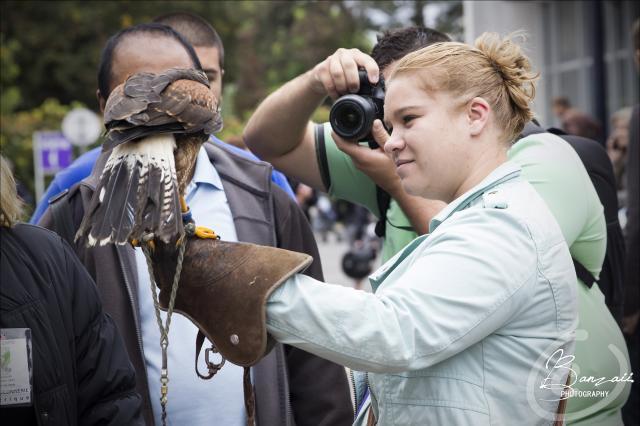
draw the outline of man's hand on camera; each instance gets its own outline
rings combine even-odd
[[[357,49],[347,49],[341,48],[322,62],[316,65],[311,71],[312,83],[312,89],[318,93],[328,95],[332,98],[335,99],[342,95],[349,93],[356,93],[359,88],[359,84],[358,67],[364,67],[369,77],[369,81],[374,84],[378,82],[379,76],[379,69],[377,63],[369,56]]]
[[[371,149],[367,144],[361,145],[354,141],[348,141],[341,138],[333,132],[332,134],[338,148],[345,153],[350,156],[355,167],[367,175],[380,187],[393,196],[402,188],[400,179],[396,172],[396,168],[394,163],[382,149],[389,136],[380,120],[375,120],[373,124],[372,131],[375,140],[380,147],[376,149]]]

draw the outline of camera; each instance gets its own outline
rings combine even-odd
[[[383,120],[384,110],[385,85],[382,76],[377,84],[371,84],[365,69],[359,69],[360,88],[357,94],[350,94],[340,97],[333,105],[330,111],[329,121],[335,133],[344,139],[355,140],[359,142],[368,142],[370,148],[374,149],[379,147],[371,133],[373,123],[375,119]]]

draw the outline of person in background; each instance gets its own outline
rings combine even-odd
[[[635,380],[632,386],[631,395],[623,411],[626,425],[636,426],[640,424],[640,278],[640,138],[640,104],[636,104],[632,110],[629,131],[629,142],[627,168],[627,223],[625,227],[625,239],[627,252],[625,272],[626,276],[625,289],[625,305],[623,323],[623,330],[627,339],[632,362],[632,369]],[[634,49],[634,60],[636,71],[640,71],[640,19],[636,19],[632,28],[632,45]]]
[[[612,163],[614,172],[619,190],[623,189],[625,180],[624,176],[627,159],[627,153],[629,138],[629,124],[631,116],[631,108],[627,107],[616,111],[611,117],[611,132],[606,142],[606,146],[607,152]],[[626,205],[622,201],[620,200],[622,205]]]
[[[33,377],[32,384],[32,403],[26,407],[0,406],[0,417],[5,425],[39,425],[64,426],[87,425],[142,425],[141,398],[136,391],[136,375],[116,326],[110,317],[104,313],[94,282],[66,242],[52,232],[39,227],[19,222],[22,204],[17,195],[15,181],[4,158],[0,155],[0,278],[0,329],[30,328]],[[3,365],[3,388],[11,372],[17,375],[20,371],[14,363],[12,367]],[[3,364],[12,356],[2,340]]]
[[[222,100],[222,87],[224,72],[224,58],[225,54],[223,42],[213,27],[199,16],[185,12],[175,12],[158,17],[153,21],[169,26],[184,36],[187,41],[193,46],[211,85],[211,89],[217,99]],[[92,169],[101,151],[101,147],[97,147],[80,156],[67,168],[57,173],[39,201],[29,223],[37,224],[47,207],[50,199],[68,189],[90,175]],[[279,186],[293,198],[294,194],[285,177],[282,173],[272,169],[271,178],[274,183]],[[254,155],[232,144],[228,144],[211,135],[211,142],[228,148],[239,154],[255,159]]]
[[[312,69],[287,83],[267,97],[258,107],[247,124],[244,134],[245,144],[263,160],[268,161],[289,176],[333,197],[362,205],[374,214],[384,226],[381,260],[386,261],[415,238],[419,234],[426,233],[429,220],[445,205],[440,201],[411,196],[403,190],[393,164],[380,148],[375,150],[345,141],[333,133],[329,123],[316,124],[310,121],[315,110],[329,95],[334,99],[340,95],[358,92],[357,84],[346,88],[343,77],[335,82],[331,79],[329,66],[336,67],[336,72],[345,73],[341,61],[356,67],[353,57],[364,54],[354,49],[340,49]],[[398,60],[410,52],[431,44],[450,40],[448,36],[432,29],[420,27],[410,27],[385,33],[372,50],[372,57],[378,65],[383,77],[387,77]],[[381,191],[390,196],[385,206],[378,202]],[[372,132],[380,138],[387,134],[383,129],[374,128]]]
[[[561,124],[564,131],[570,134],[580,136],[594,140],[604,145],[604,139],[602,125],[597,119],[586,113],[573,108],[572,108],[564,113]]]
[[[552,99],[552,110],[554,115],[558,120],[559,123],[562,123],[564,117],[568,111],[572,108],[570,100],[566,97],[560,96]]]

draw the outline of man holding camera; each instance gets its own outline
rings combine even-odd
[[[448,36],[429,29],[412,27],[384,34],[368,56],[356,49],[340,49],[306,73],[289,82],[266,98],[251,118],[245,130],[245,143],[257,155],[290,176],[339,198],[363,205],[381,219],[376,229],[379,235],[384,235],[382,258],[384,263],[418,235],[427,233],[430,220],[445,206],[443,202],[410,196],[403,191],[393,162],[380,148],[374,149],[359,141],[370,139],[355,130],[368,131],[369,116],[364,111],[368,109],[377,117],[377,96],[381,87],[379,69],[383,78],[389,75],[395,63],[408,53],[438,42],[449,41]],[[606,225],[601,203],[581,160],[571,146],[558,136],[543,132],[520,139],[508,153],[509,159],[521,167],[523,177],[531,183],[546,202],[559,224],[573,257],[595,276],[600,273],[606,250]],[[583,376],[612,377],[629,371],[627,350],[619,328],[604,302],[604,297],[597,285],[589,286],[577,281],[580,317],[579,329],[585,330],[588,337],[576,340],[575,362]],[[621,409],[628,396],[630,388],[627,384],[614,389],[610,387],[605,398],[570,398],[565,419],[572,424],[621,424]],[[315,124],[309,121],[314,110],[329,96],[336,99],[345,94],[357,94],[359,98],[343,97],[335,103],[329,123]],[[382,147],[389,134],[379,119],[374,119],[370,129],[372,138]],[[602,390],[588,383],[576,383],[575,388],[580,391]],[[350,139],[341,138],[337,133],[348,134],[352,128],[355,135]],[[366,71],[368,82],[359,75],[359,69]],[[620,352],[620,358],[613,355],[612,346]]]
[[[381,148],[372,149],[366,144],[358,144],[334,134],[329,123],[315,124],[309,120],[316,108],[329,96],[336,100],[340,95],[360,92],[362,101],[374,100],[381,86],[379,71],[383,78],[389,74],[395,62],[410,52],[437,42],[450,41],[446,35],[428,28],[411,27],[386,34],[379,39],[370,57],[356,49],[340,49],[306,73],[289,82],[265,99],[252,116],[244,132],[245,143],[258,156],[289,176],[333,196],[365,206],[382,220],[384,240],[382,258],[384,262],[420,234],[426,233],[430,219],[443,207],[444,203],[411,196],[404,192],[392,160],[388,158]],[[382,146],[388,137],[381,121],[377,118],[369,129],[365,124],[365,135],[370,131],[378,145]],[[366,71],[370,84],[361,84],[357,67]],[[344,124],[349,124],[349,118],[354,119],[356,128],[359,117],[342,116]]]

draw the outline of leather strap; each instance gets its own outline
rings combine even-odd
[[[210,351],[218,353],[213,344],[212,347],[205,350],[205,359],[208,369],[208,374],[206,375],[201,374],[198,369],[198,364],[199,354],[202,348],[204,342],[205,336],[199,329],[196,339],[195,366],[196,374],[202,379],[206,380],[210,379],[221,369],[225,362],[224,357],[220,363],[212,363],[209,359],[209,355]],[[244,367],[243,380],[244,403],[247,415],[247,426],[255,426],[256,419],[255,412],[255,395],[251,381],[250,374],[250,367]]]
[[[243,381],[244,399],[245,407],[247,415],[247,426],[255,426],[255,395],[251,381],[250,376],[250,367],[244,367]]]
[[[553,426],[563,426],[564,424],[564,418],[567,404],[568,398],[567,398],[560,400],[556,414],[555,420],[553,424]],[[567,377],[566,386],[567,387],[568,387],[571,380],[571,373],[569,373]]]
[[[376,426],[377,424],[377,422],[373,413],[373,408],[370,406],[368,410],[369,411],[368,414],[367,422],[366,426]]]
[[[212,378],[223,366],[225,362],[224,356],[220,363],[214,363],[210,361],[209,356],[210,352],[219,353],[213,344],[212,344],[211,348],[207,348],[205,351],[205,362],[207,366],[208,370],[208,374],[206,376],[201,374],[199,371],[198,366],[199,353],[200,353],[205,337],[203,333],[199,329],[196,339],[195,364],[195,369],[196,373],[201,379],[208,380]]]

